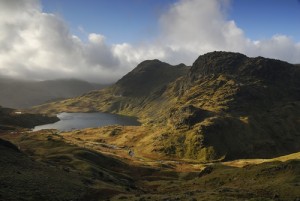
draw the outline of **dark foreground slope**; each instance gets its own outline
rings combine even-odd
[[[75,175],[67,175],[64,171],[56,169],[34,161],[24,154],[25,153],[20,152],[16,146],[7,141],[0,139],[0,172],[1,170],[0,179],[0,200],[79,200],[83,195],[83,185],[80,185],[80,179]]]
[[[23,132],[22,134],[4,134],[0,135],[2,137],[8,138],[13,141],[16,145],[0,138],[0,200],[6,201],[9,200],[13,201],[26,200],[38,201],[39,200],[57,200],[61,201],[65,200],[84,201],[104,200],[115,195],[132,191],[137,192],[139,191],[135,185],[131,175],[135,175],[135,171],[141,172],[150,171],[142,168],[137,169],[119,160],[112,157],[108,157],[102,154],[64,142],[63,137],[50,132],[45,131],[44,133],[37,133],[35,134]]]
[[[253,201],[264,200],[273,201],[296,201],[300,199],[300,152],[295,154],[269,160],[243,160],[221,163],[200,164],[195,162],[175,161],[160,161],[128,156],[124,150],[110,148],[104,143],[99,143],[102,135],[98,132],[94,133],[95,143],[85,138],[87,133],[81,131],[74,134],[65,133],[59,134],[54,131],[45,130],[36,133],[4,134],[0,136],[15,143],[18,147],[6,141],[0,139],[0,201],[15,200],[38,200],[77,200],[92,201],[105,200],[109,201],[126,200],[138,201],[147,200],[151,201],[174,200],[195,200],[200,201],[215,200],[242,201],[246,200]]]
[[[196,60],[191,68],[182,65],[176,66],[171,66],[156,60],[143,62],[135,69],[111,87],[103,90],[92,92],[80,97],[37,107],[34,111],[41,111],[51,113],[61,111],[102,111],[119,113],[138,116],[145,126],[154,127],[157,134],[149,133],[143,142],[148,141],[147,145],[151,153],[159,153],[169,156],[197,159],[201,161],[208,161],[224,159],[251,158],[268,158],[300,151],[300,126],[299,122],[300,110],[300,71],[298,66],[277,60],[267,59],[262,57],[250,58],[238,53],[222,52],[212,52],[201,56]]]

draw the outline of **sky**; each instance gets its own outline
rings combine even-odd
[[[300,0],[87,0],[0,0],[0,76],[5,76],[23,79],[43,80],[67,78],[76,78],[92,82],[105,83],[113,83],[135,67],[138,63],[148,59],[156,59],[173,64],[184,63],[191,66],[198,56],[211,51],[227,51],[240,52],[250,57],[261,56],[283,60],[292,63],[300,63]]]

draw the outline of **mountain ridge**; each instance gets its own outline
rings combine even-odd
[[[171,157],[190,158],[202,161],[227,160],[242,158],[269,158],[300,151],[300,129],[298,117],[300,113],[300,71],[298,66],[277,60],[260,57],[250,58],[240,53],[224,52],[212,52],[200,56],[191,67],[181,66],[181,73],[176,74],[170,79],[165,79],[165,82],[160,82],[149,91],[146,82],[147,74],[138,74],[146,69],[161,69],[156,67],[161,65],[165,68],[173,70],[177,68],[155,60],[143,62],[134,70],[122,78],[114,85],[103,90],[91,92],[79,97],[60,102],[51,103],[34,108],[33,110],[51,113],[62,111],[99,111],[117,113],[134,116],[138,116],[145,126],[154,127],[159,131],[156,135],[149,133],[148,150]],[[155,76],[157,80],[164,80],[164,73],[157,72]],[[135,80],[137,75],[143,75],[140,83]],[[138,90],[132,88],[135,83]],[[130,81],[127,87],[128,76]],[[154,65],[149,67],[149,62]]]

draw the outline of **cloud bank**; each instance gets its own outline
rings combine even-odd
[[[1,9],[0,24],[0,74],[12,77],[26,79],[35,79],[40,80],[62,78],[78,78],[98,82],[110,82],[117,79],[130,69],[128,65],[121,68],[120,61],[113,53],[112,48],[105,43],[105,37],[100,34],[90,33],[87,42],[83,42],[77,37],[71,34],[69,28],[63,20],[56,15],[42,12],[40,3],[36,0],[1,0],[0,5]]]
[[[279,33],[268,40],[254,41],[246,37],[244,31],[237,26],[234,21],[226,19],[226,10],[229,0],[181,0],[171,6],[168,11],[161,16],[159,21],[160,27],[160,33],[152,43],[134,44],[127,43],[110,45],[106,43],[105,37],[99,33],[89,33],[87,41],[83,41],[71,33],[69,28],[64,20],[54,14],[42,12],[39,0],[0,0],[0,75],[8,76],[17,78],[41,80],[63,78],[77,78],[95,82],[107,83],[115,81],[132,69],[140,62],[147,59],[159,59],[173,64],[182,63],[191,64],[201,54],[211,51],[220,50],[240,52],[250,56],[264,56],[283,60],[293,63],[300,63],[300,43],[296,43],[288,36]]]

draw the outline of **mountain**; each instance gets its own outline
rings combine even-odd
[[[30,107],[50,101],[74,97],[90,91],[103,88],[106,85],[94,84],[83,81],[74,79],[62,80],[33,81],[25,81],[6,78],[0,78],[0,105],[7,107],[16,108],[26,108]]]
[[[168,157],[176,157],[201,161],[228,160],[242,158],[270,158],[295,152],[300,151],[300,126],[299,122],[300,110],[300,66],[277,60],[260,57],[250,58],[242,54],[229,52],[212,52],[200,56],[190,68],[184,65],[173,66],[156,60],[142,62],[132,71],[119,80],[115,85],[101,90],[91,92],[76,98],[47,104],[36,107],[32,111],[51,113],[63,111],[101,111],[131,115],[139,117],[144,127],[151,128],[145,137],[136,143],[142,143],[142,147],[150,153],[156,153]]]
[[[178,78],[186,73],[188,68],[183,64],[176,66],[172,66],[169,64],[162,62],[158,60],[148,60],[141,63],[134,69],[129,73],[122,78],[115,84],[114,88],[115,92],[121,96],[130,97],[148,97],[152,94],[156,92],[164,92],[166,85]]]

